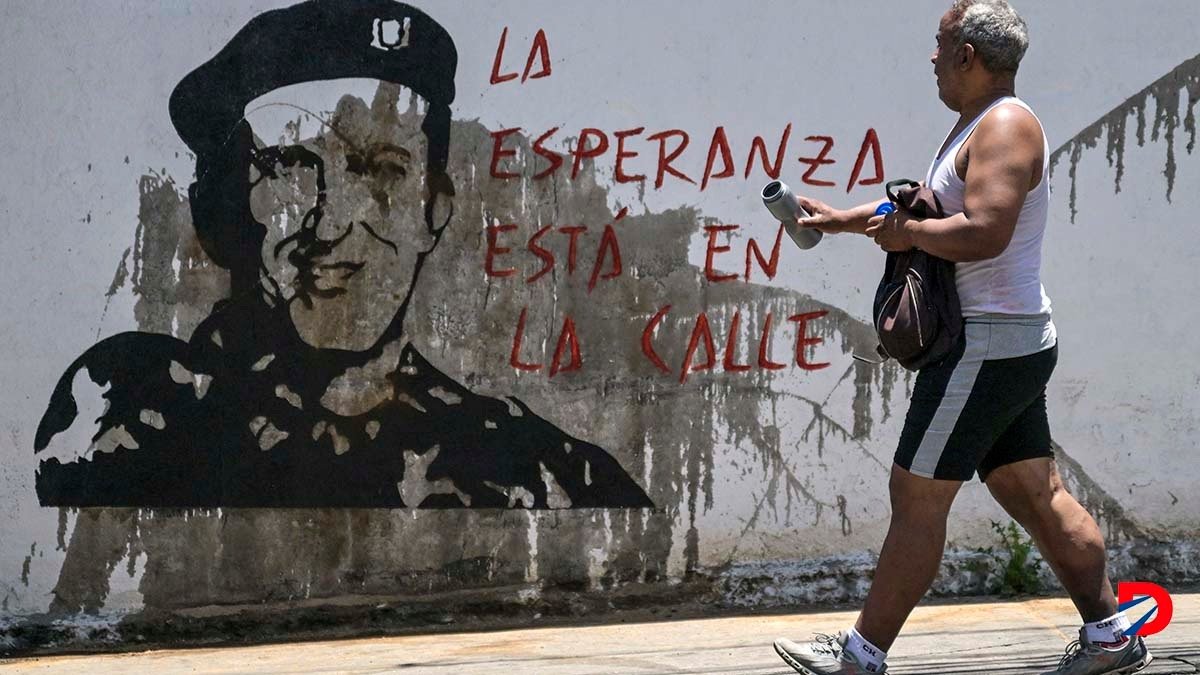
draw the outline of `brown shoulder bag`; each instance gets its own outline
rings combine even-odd
[[[904,252],[891,252],[887,254],[885,270],[875,295],[873,317],[880,344],[877,351],[885,358],[894,358],[906,369],[915,371],[941,360],[952,352],[963,330],[963,319],[955,281],[955,263],[914,248]],[[890,181],[885,188],[889,200],[899,209],[904,209],[917,218],[942,218],[944,214],[940,201],[932,190],[908,179]]]

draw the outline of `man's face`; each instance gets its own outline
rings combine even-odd
[[[378,82],[374,95],[329,97],[329,82],[302,91],[304,85],[274,92],[248,106],[247,118],[255,134],[256,152],[249,172],[251,212],[268,229],[262,247],[263,287],[274,301],[285,303],[301,339],[315,347],[362,351],[373,346],[396,317],[413,286],[418,258],[436,243],[425,222],[427,140],[420,128],[424,114],[401,86]]]
[[[951,110],[958,111],[961,107],[958,98],[958,93],[961,86],[962,71],[959,67],[961,60],[961,48],[956,45],[953,33],[953,26],[957,17],[948,11],[941,19],[936,37],[936,47],[931,57],[937,84],[939,97]]]

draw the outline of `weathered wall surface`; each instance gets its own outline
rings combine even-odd
[[[431,240],[420,207],[439,184],[423,159],[440,146],[420,133],[407,97],[377,83],[328,83],[276,99],[306,109],[281,133],[324,159],[322,200],[300,169],[273,155],[243,176],[250,209],[197,224],[189,187],[206,152],[168,111],[170,92],[256,15],[288,3],[149,4],[102,11],[69,4],[4,7],[0,216],[5,244],[0,479],[0,650],[121,640],[237,633],[243,610],[265,623],[308,610],[351,629],[526,608],[582,612],[676,594],[679,582],[717,603],[751,605],[859,597],[888,518],[886,480],[912,380],[902,369],[853,361],[873,348],[868,305],[883,258],[868,240],[834,236],[803,252],[779,235],[756,196],[779,152],[781,178],[814,197],[845,206],[881,196],[881,179],[920,175],[954,117],[938,102],[927,59],[943,2],[853,7],[811,2],[765,5],[753,16],[720,3],[564,9],[555,3],[440,3],[422,8],[444,27],[458,53],[445,166],[455,198],[441,197],[430,223],[447,225]],[[1199,248],[1194,106],[1200,96],[1199,7],[1165,2],[1128,7],[1109,2],[1024,7],[1033,41],[1018,89],[1040,114],[1053,146],[1054,205],[1044,266],[1063,353],[1049,393],[1052,427],[1072,489],[1099,518],[1111,543],[1116,577],[1174,582],[1199,579],[1200,498],[1194,489],[1200,367],[1190,357],[1200,321],[1188,298]],[[347,52],[446,65],[428,25],[360,3],[366,23],[323,34],[283,61]],[[994,542],[990,523],[1004,516],[976,482],[956,502],[940,592],[974,592],[987,586],[972,553]],[[381,138],[409,139],[402,179],[379,160],[362,172],[331,147],[369,147]],[[872,26],[914,36],[901,43],[873,39]],[[256,218],[272,244],[240,239]],[[351,256],[320,245],[343,235]],[[321,264],[363,264],[347,277]],[[339,132],[305,135],[322,118]],[[405,267],[396,260],[419,249],[430,253]],[[253,118],[256,139],[276,140]]]

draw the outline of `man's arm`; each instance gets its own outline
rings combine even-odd
[[[812,216],[808,218],[798,219],[797,223],[805,227],[815,228],[827,233],[839,233],[846,232],[858,234],[866,234],[870,219],[875,217],[878,206],[885,201],[881,199],[862,204],[845,210],[835,209],[817,200],[798,195],[799,202]],[[920,181],[920,185],[924,186],[924,181]]]
[[[996,257],[1006,249],[1012,237],[1022,206],[1037,172],[1041,171],[1043,147],[1041,131],[1036,119],[1025,110],[1012,106],[1002,106],[984,119],[976,129],[970,141],[963,212],[947,218],[918,220],[900,211],[888,217],[873,217],[865,234],[873,236],[884,250],[899,251],[916,247],[944,259],[956,262],[977,261]]]
[[[877,200],[844,210],[835,209],[817,200],[804,197],[798,197],[800,204],[813,216],[796,221],[802,226],[818,229],[826,233],[837,233],[848,232],[858,234],[865,234],[870,219],[875,216],[876,207],[884,200]]]

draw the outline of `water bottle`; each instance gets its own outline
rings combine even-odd
[[[821,241],[823,234],[820,230],[802,227],[796,223],[796,219],[810,217],[809,213],[801,206],[796,196],[784,182],[776,180],[769,183],[763,188],[761,195],[764,204],[773,216],[783,224],[788,234],[798,247],[805,250],[813,248]]]

